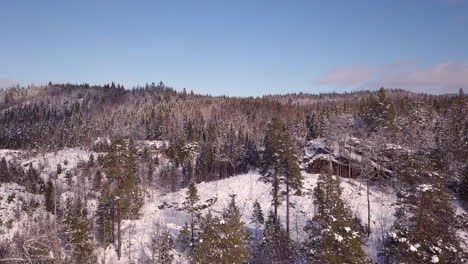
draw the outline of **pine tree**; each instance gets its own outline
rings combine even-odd
[[[96,212],[96,217],[97,235],[98,239],[103,245],[107,246],[108,243],[114,243],[114,204],[112,198],[109,193],[109,189],[108,185],[105,185],[102,192],[101,196],[99,199],[98,206]]]
[[[3,157],[0,162],[0,183],[5,183],[10,181],[10,177],[8,168],[6,159]]]
[[[179,249],[183,252],[187,252],[187,251],[192,249],[191,238],[191,233],[189,225],[186,222],[183,227],[180,231],[177,239],[177,243],[179,247]]]
[[[286,231],[282,227],[280,221],[275,216],[273,211],[270,211],[267,219],[265,222],[265,226],[263,234],[263,238],[260,252],[262,256],[262,260],[266,260],[266,263],[287,263],[291,262],[292,257],[291,250],[291,242]]]
[[[203,219],[199,238],[193,252],[192,263],[196,264],[213,263],[222,263],[221,259],[224,252],[223,249],[219,247],[221,241],[221,237],[219,227],[219,222],[221,221],[218,217],[214,216],[209,212]]]
[[[317,185],[314,189],[314,203],[315,213],[313,219],[309,221],[304,230],[310,235],[306,245],[308,249],[309,255],[308,263],[370,263],[362,249],[363,243],[361,234],[357,231],[352,219],[341,197],[341,189],[339,179],[329,174],[328,176],[320,175]]]
[[[82,200],[77,200],[73,206],[68,210],[65,216],[64,222],[66,226],[66,234],[69,238],[71,245],[72,250],[73,262],[78,264],[95,263],[96,259],[93,253],[93,246],[90,239],[90,225],[88,220],[86,216],[86,209],[81,201]]]
[[[228,206],[225,210],[222,217],[222,221],[220,223],[221,235],[221,240],[218,246],[222,248],[224,252],[222,256],[222,263],[237,263],[239,264],[244,263],[248,256],[248,252],[245,246],[245,242],[248,238],[248,234],[245,228],[244,224],[241,220],[241,214],[239,209],[236,203],[235,195],[231,195],[231,200]]]
[[[261,166],[261,170],[262,180],[272,185],[271,193],[272,197],[272,205],[274,209],[274,219],[276,220],[278,217],[278,208],[281,204],[280,193],[280,181],[279,177],[281,163],[279,153],[279,149],[281,137],[281,132],[283,129],[283,123],[278,119],[273,119],[269,125],[265,135],[264,144],[265,148],[263,152],[262,162]]]
[[[281,203],[282,196],[286,196],[286,230],[289,236],[289,223],[290,195],[294,189],[299,196],[301,190],[303,177],[300,170],[297,156],[293,141],[291,137],[285,128],[283,122],[278,119],[273,119],[266,133],[264,144],[265,144],[265,148],[263,156],[262,168],[261,172],[263,181],[271,183],[272,187],[272,204],[274,208],[274,213],[275,219],[278,218],[277,210]],[[284,185],[284,192],[281,192],[281,186]]]
[[[460,186],[461,193],[461,197],[467,204],[468,202],[468,164],[465,168],[462,176],[462,180]]]
[[[121,233],[121,223],[122,219],[134,219],[138,217],[140,209],[143,203],[143,199],[139,185],[140,180],[137,174],[137,154],[133,140],[131,139],[127,142],[121,138],[113,141],[107,154],[104,160],[104,166],[106,171],[106,175],[110,182],[107,199],[111,201],[116,214],[113,214],[113,222],[116,222],[117,242],[117,253],[119,260],[121,255],[121,244],[122,240]],[[108,205],[108,201],[104,203]]]
[[[98,170],[95,175],[93,182],[93,188],[95,191],[99,191],[101,187],[102,179],[102,174],[100,170]]]
[[[167,230],[164,230],[161,226],[157,225],[154,233],[151,238],[150,247],[149,246],[151,255],[149,260],[144,263],[153,264],[169,264],[173,263],[174,257],[172,253],[173,245],[172,238],[170,234]]]
[[[390,231],[384,254],[388,263],[462,263],[467,260],[460,246],[460,242],[453,224],[456,220],[455,212],[450,203],[451,198],[446,189],[443,173],[437,170],[437,163],[428,156],[408,156],[409,163],[402,164],[404,169],[397,169],[397,173],[403,174],[400,179],[402,185],[397,189],[400,206],[397,211],[394,225]]]
[[[256,200],[253,205],[253,211],[252,213],[251,222],[255,224],[255,225],[256,231],[255,229],[256,234],[257,234],[259,227],[264,224],[265,220],[264,221],[264,216],[260,203]]]
[[[195,246],[196,240],[196,228],[200,214],[201,207],[197,204],[199,200],[198,191],[196,186],[194,182],[192,181],[189,185],[186,194],[186,198],[183,204],[182,210],[186,211],[189,215],[190,239],[190,245],[192,248]]]
[[[222,218],[216,217],[209,213],[204,217],[201,227],[201,230],[198,242],[193,255],[193,263],[225,263],[242,264],[247,260],[248,252],[245,246],[245,242],[247,238],[247,233],[243,224],[240,219],[241,215],[239,209],[236,204],[234,196],[231,196],[231,200],[228,206],[223,213]]]
[[[49,180],[47,182],[45,192],[45,204],[46,210],[52,213],[54,212],[55,203],[55,199],[54,194],[55,196],[54,187],[54,186],[49,176]]]
[[[318,138],[320,134],[319,131],[319,126],[317,118],[315,114],[313,112],[312,115],[307,115],[306,118],[306,125],[308,130],[307,139],[309,140]]]

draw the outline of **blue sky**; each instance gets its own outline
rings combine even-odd
[[[453,92],[461,88],[468,89],[468,0],[420,0],[292,1],[214,1],[196,0],[148,1],[26,1],[18,0],[0,2],[0,87],[18,83],[22,85],[52,82],[103,83],[114,81],[130,87],[160,80],[177,89],[186,88],[204,94],[244,96],[296,92],[346,91],[360,89],[374,89],[381,86],[433,93]]]

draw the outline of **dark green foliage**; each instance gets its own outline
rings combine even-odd
[[[190,244],[191,248],[195,247],[196,243],[196,236],[198,221],[200,216],[200,212],[201,208],[198,204],[199,200],[198,191],[194,182],[191,182],[188,187],[186,194],[186,198],[183,204],[182,210],[186,211],[189,215],[190,240]]]
[[[302,187],[302,183],[303,177],[300,171],[298,159],[296,155],[296,150],[294,142],[281,120],[273,118],[266,133],[264,142],[265,148],[263,154],[261,170],[262,177],[261,179],[266,182],[271,183],[272,187],[272,204],[274,208],[274,215],[276,219],[278,217],[277,208],[281,205],[282,197],[286,196],[286,208],[287,212],[286,217],[287,232],[289,233],[289,209],[290,205],[289,200],[292,190],[299,194]],[[284,191],[280,191],[283,184],[284,186]]]
[[[314,203],[315,213],[313,219],[306,225],[305,230],[309,235],[309,239],[306,244],[307,251],[309,256],[308,263],[372,263],[367,259],[362,247],[364,244],[360,233],[354,223],[341,197],[341,191],[340,182],[338,178],[330,174],[328,175],[320,175],[317,185],[314,189]]]
[[[132,218],[130,219],[137,218],[143,201],[141,191],[139,185],[140,180],[137,174],[137,160],[136,151],[132,139],[128,142],[122,139],[116,139],[111,145],[108,153],[104,160],[104,165],[106,172],[106,176],[112,184],[109,186],[113,186],[110,190],[111,198],[115,201],[115,205],[120,209],[123,218]]]
[[[177,239],[178,248],[183,252],[187,252],[187,251],[192,249],[191,242],[191,233],[189,225],[186,222],[184,226],[181,230]]]
[[[391,101],[388,97],[385,89],[383,87],[379,89],[377,95],[377,99],[372,93],[368,100],[367,105],[363,110],[362,114],[367,125],[370,131],[375,131],[379,129],[391,131],[395,129],[395,110],[393,105]]]
[[[114,242],[114,224],[113,220],[114,216],[114,202],[112,198],[109,193],[109,187],[106,185],[99,200],[99,201],[96,213],[96,217],[97,235],[98,239],[102,244],[106,245],[110,243]]]
[[[102,174],[100,170],[98,170],[95,175],[94,178],[93,185],[93,189],[97,191],[100,190],[102,182]]]
[[[49,179],[47,182],[45,192],[45,206],[46,210],[52,213],[54,213],[55,203],[55,192],[53,183],[51,179],[49,177]]]
[[[245,246],[245,242],[247,238],[247,233],[243,224],[240,219],[240,211],[236,204],[234,196],[231,196],[231,202],[225,210],[221,218],[214,216],[209,212],[203,219],[201,230],[198,242],[193,254],[193,263],[225,263],[242,264],[248,258],[248,252]]]
[[[280,221],[274,217],[274,211],[270,211],[267,219],[265,223],[265,226],[263,234],[263,239],[261,244],[259,247],[259,257],[258,261],[262,263],[292,263],[294,258],[291,253],[292,251],[291,245],[292,246],[291,242],[285,229],[281,225]]]
[[[408,164],[403,164],[404,169],[400,169],[403,184],[399,189],[399,201],[401,205],[396,214],[396,220],[390,233],[384,255],[388,263],[435,263],[436,259],[440,263],[464,263],[466,259],[462,252],[459,239],[456,234],[456,230],[452,224],[456,222],[454,210],[450,203],[451,198],[443,182],[444,177],[436,168],[437,163],[425,156],[409,156]]]
[[[255,201],[253,205],[252,222],[257,224],[259,225],[263,225],[264,223],[264,217],[262,209],[260,203],[257,201]]]
[[[311,115],[307,115],[306,118],[306,125],[308,130],[307,139],[311,140],[319,137],[321,133],[320,132],[320,127],[319,120],[314,113]]]
[[[468,165],[466,165],[462,175],[462,179],[460,185],[460,194],[462,199],[467,203],[468,203]]]
[[[65,227],[65,234],[67,235],[72,251],[73,263],[81,264],[92,263],[96,263],[96,258],[93,253],[94,246],[91,241],[90,236],[90,224],[87,218],[86,207],[85,209],[84,205],[81,200],[77,200],[66,212],[64,221]]]
[[[7,162],[4,156],[0,161],[0,183],[10,182],[10,174],[8,168]]]

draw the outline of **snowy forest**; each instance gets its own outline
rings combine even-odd
[[[251,264],[348,263],[468,263],[468,97],[461,88],[457,94],[434,95],[382,88],[374,91],[359,91],[343,93],[266,95],[261,97],[236,97],[201,95],[185,89],[177,90],[159,82],[129,89],[114,83],[103,85],[50,83],[42,86],[17,87],[0,90],[0,263],[52,263],[147,264],[194,263]]]

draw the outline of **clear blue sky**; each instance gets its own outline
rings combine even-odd
[[[100,0],[82,1],[15,0],[0,2],[0,86],[16,82],[22,85],[52,82],[103,83],[114,81],[130,87],[160,80],[177,89],[187,88],[203,94],[254,95],[295,92],[316,92],[375,88],[381,85],[435,93],[450,92],[463,86],[468,91],[468,0],[432,0],[294,1],[246,1],[198,0],[104,1]]]

